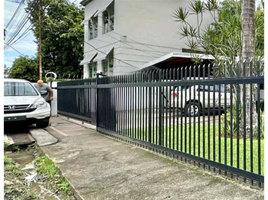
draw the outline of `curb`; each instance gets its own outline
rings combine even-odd
[[[83,127],[91,129],[96,130],[96,126],[93,125],[86,122],[82,121],[72,118],[61,115],[58,115],[59,118],[64,120],[69,121],[76,124],[83,126]]]
[[[64,174],[61,169],[58,165],[58,164],[54,162],[52,158],[47,154],[46,154],[42,148],[43,147],[38,146],[36,142],[35,144],[36,146],[41,153],[42,153],[51,160],[54,164],[59,170],[60,171],[60,175],[64,177],[70,185],[72,191],[74,196],[77,200],[85,200],[77,191],[73,185],[69,180]]]

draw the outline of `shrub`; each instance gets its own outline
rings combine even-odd
[[[260,111],[260,138],[263,139],[264,137],[264,123],[265,125],[264,116],[264,112]],[[257,126],[254,131],[254,137],[257,138],[258,138],[258,126]]]
[[[231,135],[231,121],[232,121],[233,135],[235,138],[237,135],[238,124],[237,119],[237,111],[236,106],[232,106],[232,120],[231,118],[231,113],[230,115],[231,110],[229,107],[226,112],[226,133],[227,137],[230,137]],[[261,110],[260,112],[260,136],[263,140],[264,136],[264,114]],[[224,136],[225,134],[225,115],[222,115],[221,118],[221,135]],[[254,128],[253,132],[253,136],[254,138],[258,138],[258,126]],[[241,126],[241,121],[242,113],[240,110],[239,115],[239,122],[240,120],[239,126]],[[239,133],[241,136],[242,134],[241,129]]]
[[[227,137],[230,137],[231,135],[231,127],[232,129],[232,133],[235,138],[237,135],[238,124],[237,119],[237,109],[235,105],[233,105],[232,108],[232,120],[231,117],[231,108],[228,108],[226,112],[226,128],[225,125],[225,114],[221,116],[221,133],[223,137],[225,134],[225,127],[226,129],[226,133]],[[239,119],[241,119],[241,112],[239,112]],[[231,126],[232,124],[232,128]]]

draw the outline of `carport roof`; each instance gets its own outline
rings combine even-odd
[[[189,66],[194,64],[194,63],[193,59],[196,58],[202,59],[204,64],[208,63],[212,60],[214,60],[214,58],[212,55],[208,55],[196,53],[191,53],[177,52],[173,52],[158,58],[154,60],[149,62],[142,67],[142,70],[158,69],[175,68],[183,66]]]

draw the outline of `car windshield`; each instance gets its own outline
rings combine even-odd
[[[200,85],[197,89],[197,90],[199,89],[201,91],[213,92],[215,89],[215,92],[219,92],[220,91],[221,93],[225,92],[225,87],[222,83],[220,87],[218,86],[220,85],[214,85],[216,86],[210,85],[212,86],[204,85],[206,86]],[[226,92],[229,92],[229,86],[226,86]]]
[[[178,91],[176,90],[185,90],[189,88],[189,86],[177,86],[179,87],[175,86],[174,89],[174,90]]]
[[[4,96],[38,96],[38,94],[31,84],[26,82],[27,83],[21,82],[4,82]]]

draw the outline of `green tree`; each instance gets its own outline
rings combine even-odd
[[[236,57],[242,58],[242,5],[240,1],[230,0],[225,0],[221,2],[214,0],[209,0],[205,2],[198,0],[193,1],[195,2],[190,2],[188,8],[179,8],[174,12],[174,16],[177,22],[181,23],[183,26],[180,33],[183,38],[187,38],[189,47],[194,51],[200,50],[207,54],[213,55],[218,63],[221,61],[223,56],[230,61],[235,61]],[[264,56],[264,10],[260,9],[256,11],[255,24],[255,58]],[[211,24],[206,27],[203,26],[204,18],[204,17],[210,15],[213,20]],[[197,25],[195,26],[189,23],[188,19],[191,15],[195,15],[197,20]]]
[[[38,11],[39,3],[41,3],[41,19],[42,42],[43,76],[47,71],[52,71],[62,76],[63,74],[68,75],[81,77],[82,73],[82,66],[79,65],[80,60],[82,60],[83,56],[83,42],[84,36],[83,27],[81,23],[84,17],[84,12],[73,4],[70,4],[64,0],[32,0],[28,5],[28,11],[34,10],[31,13],[31,23],[33,24],[34,34],[37,39],[36,42],[38,41],[39,25],[38,15]]]
[[[255,54],[255,0],[243,0],[242,5],[242,59],[244,60],[248,60],[249,58],[253,58]]]
[[[9,76],[10,78],[14,78],[25,79],[32,82],[36,82],[38,79],[38,61],[36,58],[32,58],[26,57],[21,56],[14,61],[12,66],[10,75]]]
[[[179,23],[183,24],[183,28],[181,30],[181,36],[188,39],[188,45],[193,51],[200,50],[207,54],[213,55],[217,64],[218,62],[217,68],[218,66],[223,73],[224,66],[226,67],[227,76],[239,74],[241,75],[241,65],[228,65],[222,65],[222,61],[226,61],[226,59],[231,63],[235,63],[237,57],[242,61],[249,58],[258,59],[256,58],[264,56],[264,10],[262,9],[255,10],[255,3],[249,0],[244,0],[243,9],[241,1],[231,0],[225,0],[221,2],[214,0],[209,0],[205,2],[198,0],[193,1],[195,2],[190,2],[188,9],[179,8],[175,11],[174,16]],[[248,86],[246,88],[246,92],[242,95],[235,90],[234,92],[237,94],[237,98],[241,98],[241,108],[245,102],[245,104],[248,111],[246,114],[249,120],[249,115],[250,95]],[[213,18],[213,23],[207,27],[203,27],[204,17],[207,13]],[[197,19],[196,27],[187,21],[190,15],[195,15]],[[256,126],[257,119],[255,107],[253,107],[253,125]],[[253,65],[253,74],[257,75],[258,71],[256,65]],[[255,102],[256,87],[254,85],[253,90],[253,102]],[[249,66],[247,61],[245,74],[249,74]],[[264,66],[262,63],[261,68],[261,73],[263,73]],[[243,101],[243,95],[246,95],[246,102]],[[242,120],[241,127],[243,127],[243,122]],[[255,13],[249,14],[250,11]],[[242,87],[239,91],[243,91]]]

